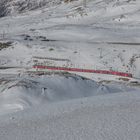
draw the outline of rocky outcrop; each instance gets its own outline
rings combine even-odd
[[[14,14],[18,13],[22,13],[28,11],[33,10],[44,7],[45,6],[52,6],[60,3],[62,1],[60,0],[1,0],[0,3],[0,17],[4,17],[5,16]]]

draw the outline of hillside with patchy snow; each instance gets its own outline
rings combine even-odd
[[[127,0],[119,1],[95,1],[86,1],[86,6],[82,1],[62,2],[58,4],[58,2],[53,1],[54,5],[44,7],[40,8],[36,8],[32,11],[25,10],[21,15],[13,14],[9,17],[1,18],[0,23],[1,28],[0,30],[1,40],[7,40],[12,42],[12,47],[0,51],[1,65],[19,66],[23,66],[33,65],[32,61],[32,57],[37,56],[62,58],[66,59],[70,59],[73,66],[76,67],[84,67],[98,69],[112,70],[132,73],[135,77],[139,78],[140,76],[139,70],[140,70],[139,64],[140,62],[140,44],[139,39],[140,35],[139,18],[140,13],[139,8],[139,1],[125,1]],[[6,56],[8,53],[8,57]]]

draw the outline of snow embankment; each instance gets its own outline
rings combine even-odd
[[[83,79],[83,78],[78,76],[72,75],[59,76],[57,75],[52,76],[48,76],[42,75],[44,76],[38,76],[32,77],[28,76],[12,76],[10,77],[6,76],[5,78],[3,77],[0,78],[0,106],[1,106],[0,110],[0,114],[3,114],[13,112],[40,105],[44,104],[48,104],[73,99],[87,97],[98,95],[101,95],[111,93],[116,93],[124,91],[128,91],[134,89],[123,85],[110,85],[106,86],[102,84],[100,84],[92,80]]]
[[[129,140],[139,140],[140,134],[139,132],[140,128],[139,120],[140,112],[140,100],[139,91],[134,91],[130,92],[125,92],[121,93],[104,95],[81,99],[68,101],[55,104],[48,105],[48,104],[27,110],[21,113],[19,112],[15,114],[11,114],[5,117],[1,117],[0,124],[0,136],[1,140],[11,140],[20,139],[24,140],[39,139],[45,140],[46,138],[49,140],[72,140],[74,139],[89,140],[93,139],[98,140],[116,140],[120,139],[120,140],[124,139]]]

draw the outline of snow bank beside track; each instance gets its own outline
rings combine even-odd
[[[0,114],[3,114],[17,111],[22,110],[43,104],[47,104],[74,99],[88,97],[97,95],[101,95],[115,93],[124,91],[128,91],[134,89],[131,87],[123,86],[119,85],[119,84],[115,86],[111,85],[105,86],[107,85],[100,84],[92,80],[88,80],[83,78],[79,76],[73,75],[67,74],[69,75],[60,75],[62,76],[56,75],[47,75],[37,76],[34,75],[26,77],[25,75],[23,76],[12,76],[2,77],[1,75],[0,82]]]

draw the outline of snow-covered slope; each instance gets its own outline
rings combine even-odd
[[[24,112],[1,117],[0,122],[0,136],[1,140],[16,140],[14,139],[23,140],[29,140],[34,139],[41,140],[39,139],[45,140],[46,138],[49,140],[72,140],[74,139],[89,140],[93,139],[98,140],[116,140],[120,139],[120,140],[124,139],[129,140],[139,140],[140,132],[139,134],[140,127],[139,123],[140,107],[140,100],[139,91],[135,92],[129,92],[125,93],[125,92],[117,94],[109,94],[105,96],[104,95],[98,96],[91,98],[85,98],[82,100],[76,100],[68,102],[58,103],[55,105],[45,105],[30,109]]]
[[[108,70],[110,69],[118,71],[134,73],[134,77],[140,78],[140,74],[139,72],[140,68],[139,66],[140,60],[140,43],[139,39],[140,35],[140,28],[139,26],[140,22],[139,17],[140,13],[139,8],[140,2],[137,0],[133,1],[129,1],[125,0],[121,1],[112,0],[108,1],[101,1],[91,0],[86,2],[86,7],[82,0],[80,1],[64,2],[57,4],[58,1],[53,1],[56,5],[48,7],[43,7],[30,12],[28,11],[20,15],[3,18],[0,19],[0,29],[1,39],[13,41],[12,49],[11,47],[5,50],[0,51],[1,65],[17,65],[23,66],[32,65],[31,58],[34,56],[44,56],[70,59],[73,66],[78,67],[85,67],[97,69],[104,69]]]
[[[33,0],[7,0],[3,0],[4,5],[0,4],[1,16],[5,16],[0,19],[0,119],[0,140],[17,139],[58,139],[62,140],[65,139],[69,140],[77,139],[90,140],[94,138],[98,140],[119,139],[135,140],[139,139],[139,110],[140,106],[139,102],[140,84],[139,80],[140,76],[140,0],[138,0],[72,0],[39,0],[41,1]],[[111,70],[123,72],[128,72],[133,74],[133,78],[128,78],[98,74],[76,73],[71,74],[59,72],[55,73],[46,70],[42,72],[32,68],[35,63],[39,63],[47,65],[62,66],[81,68],[105,70]]]
[[[74,75],[69,74],[65,74],[63,75],[59,75],[47,76],[41,75],[43,76],[37,76],[32,77],[28,75],[17,76],[13,75],[7,76],[5,75],[0,77],[0,107],[1,105],[0,111],[0,115],[4,115],[3,114],[17,111],[38,106],[42,104],[47,104],[54,103],[62,101],[70,100],[79,98],[103,95],[122,92],[123,91],[127,91],[136,90],[136,89],[132,87],[128,87],[126,84],[122,85],[118,83],[113,83],[109,85],[100,84],[92,80],[85,79],[81,77]]]

